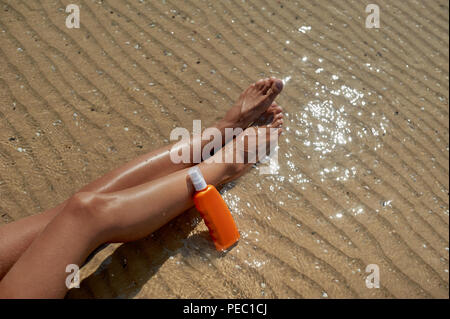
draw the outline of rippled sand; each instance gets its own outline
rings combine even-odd
[[[200,216],[192,209],[144,240],[122,245],[111,245],[95,256],[82,270],[82,286],[69,292],[68,297],[172,298],[176,297],[315,298],[448,298],[449,236],[449,92],[449,9],[447,1],[376,1],[381,11],[381,29],[365,29],[365,5],[359,1],[286,1],[256,0],[204,1],[200,0],[80,1],[81,29],[66,29],[64,7],[73,1],[0,1],[0,223],[7,223],[57,205],[88,182],[140,154],[168,143],[170,131],[177,126],[191,128],[192,120],[201,119],[206,126],[222,115],[243,89],[259,78],[270,76],[282,78],[287,85],[278,100],[286,112],[285,131],[280,142],[278,171],[271,175],[260,175],[258,167],[222,191],[232,210],[243,239],[226,256],[216,253]],[[380,289],[367,289],[365,281],[368,264],[378,264],[380,271]]]

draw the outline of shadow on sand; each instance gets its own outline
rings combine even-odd
[[[226,255],[226,252],[217,252],[207,230],[188,236],[202,220],[195,208],[191,208],[152,234],[140,240],[120,245],[113,253],[106,257],[92,274],[82,280],[80,287],[69,290],[65,298],[132,298],[137,295],[144,285],[157,273],[159,269],[170,257],[180,253],[188,256],[193,250],[206,251],[211,254],[211,258],[220,258]],[[106,247],[98,248],[93,255]],[[96,257],[90,256],[89,260]]]

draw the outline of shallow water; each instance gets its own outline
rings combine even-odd
[[[285,88],[277,101],[285,110],[285,130],[280,140],[279,161],[273,175],[260,175],[261,164],[222,191],[242,234],[239,244],[226,254],[215,253],[205,226],[193,209],[144,240],[122,245],[111,245],[99,253],[82,269],[82,288],[70,291],[67,297],[171,298],[175,297],[384,298],[448,298],[449,196],[448,57],[448,1],[379,1],[381,25],[379,29],[365,29],[365,5],[359,1],[271,1],[267,0],[219,1],[102,1],[80,0],[81,29],[65,28],[65,1],[2,1],[0,16],[0,128],[0,223],[7,223],[54,206],[85,184],[130,159],[168,143],[170,132],[176,126],[191,128],[193,119],[201,119],[205,126],[222,116],[244,88],[259,78],[274,76],[284,80]],[[367,266],[376,263],[380,270],[380,289],[366,288]]]

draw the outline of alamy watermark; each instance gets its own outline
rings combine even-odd
[[[368,264],[365,269],[366,273],[371,273],[366,277],[365,281],[366,287],[370,289],[375,288],[380,288],[380,275],[379,266],[376,264]]]
[[[205,129],[202,134],[201,120],[193,120],[193,129],[192,135],[186,128],[178,127],[172,130],[170,136],[170,141],[179,141],[170,148],[170,158],[173,163],[193,163],[197,164],[206,160],[215,163],[259,163],[266,164],[259,169],[260,174],[273,174],[274,168],[278,167],[278,130],[275,128],[255,127],[244,131],[242,128],[225,128],[224,135],[219,129],[214,127]],[[222,147],[224,141],[230,141],[235,138],[235,147],[227,149],[221,156],[210,156],[216,154]],[[202,143],[207,142],[202,149]]]
[[[376,4],[368,4],[365,9],[365,12],[370,14],[366,17],[365,26],[367,28],[380,28],[380,10],[378,5]]]
[[[78,265],[74,264],[68,264],[66,267],[66,273],[70,273],[66,278],[65,284],[68,289],[75,288],[80,288],[80,270]]]
[[[69,4],[65,9],[66,13],[70,13],[66,18],[66,27],[70,29],[75,28],[80,28],[80,10],[78,5],[73,4]]]

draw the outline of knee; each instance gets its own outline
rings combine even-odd
[[[75,194],[70,198],[68,202],[65,210],[67,214],[72,215],[76,218],[85,220],[91,222],[101,222],[102,217],[107,209],[106,205],[107,201],[102,194],[97,193],[93,192],[80,192]]]

